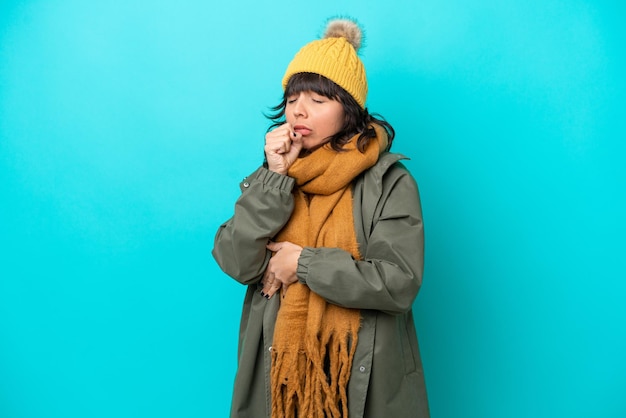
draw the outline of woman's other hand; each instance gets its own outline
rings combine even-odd
[[[292,127],[288,122],[265,134],[265,145],[264,149],[269,170],[273,171],[282,175],[286,175],[289,168],[297,158],[302,148],[302,135],[294,131]]]
[[[272,296],[283,287],[286,291],[287,287],[298,280],[296,273],[299,258],[303,248],[291,242],[283,241],[285,242],[269,242],[267,248],[274,253],[267,266],[262,282],[263,286],[262,295],[269,299]]]

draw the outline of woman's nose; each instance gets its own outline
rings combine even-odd
[[[293,115],[297,117],[300,116],[305,116],[306,114],[306,109],[303,103],[303,98],[298,98],[295,102],[293,107],[292,110]]]

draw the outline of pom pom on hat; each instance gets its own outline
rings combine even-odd
[[[348,19],[333,19],[328,22],[323,38],[337,38],[342,37],[346,39],[354,48],[358,52],[362,43],[362,31],[355,21]]]
[[[323,38],[306,44],[295,56],[289,65],[283,78],[282,84],[284,90],[291,76],[295,74],[304,72],[320,74],[336,83],[350,94],[362,108],[364,108],[367,94],[367,82],[364,65],[356,53],[362,44],[362,30],[354,20],[342,18],[329,20]]]

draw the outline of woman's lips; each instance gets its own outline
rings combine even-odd
[[[305,126],[300,125],[296,125],[295,127],[294,125],[294,131],[301,134],[303,136],[309,135],[310,134],[312,130],[309,128]]]

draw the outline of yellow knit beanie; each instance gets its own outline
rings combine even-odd
[[[347,19],[333,19],[328,22],[323,38],[306,44],[295,56],[289,65],[283,78],[282,85],[284,90],[290,78],[295,74],[304,72],[320,74],[336,83],[348,92],[362,108],[364,108],[368,89],[365,69],[362,62],[356,53],[361,46],[362,32],[355,21]]]

